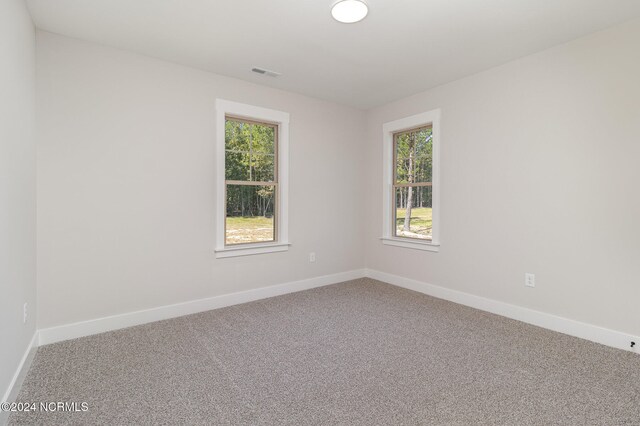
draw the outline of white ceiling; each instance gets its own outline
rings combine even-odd
[[[339,24],[331,18],[330,7],[334,0],[28,0],[35,24],[44,30],[120,48],[237,78],[361,108],[374,107],[480,71],[640,16],[640,0],[367,0],[370,10],[366,20],[355,24]],[[279,72],[283,75],[276,78],[258,75],[250,71],[254,65]]]

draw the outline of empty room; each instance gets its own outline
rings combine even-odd
[[[640,0],[1,0],[0,13],[0,425],[640,425]]]

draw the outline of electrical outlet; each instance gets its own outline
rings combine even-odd
[[[529,273],[525,273],[525,286],[530,287],[535,287],[535,274]]]
[[[28,307],[27,303],[24,303],[23,308],[23,323],[26,324],[27,322],[28,314],[27,307]]]
[[[309,262],[313,262],[312,263],[316,261],[316,256],[315,252],[311,252],[310,254],[309,252]]]

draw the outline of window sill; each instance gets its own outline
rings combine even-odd
[[[424,242],[406,239],[396,238],[382,237],[381,239],[383,244],[388,245],[407,248],[419,250],[435,252],[439,252],[440,244],[431,242]]]
[[[267,244],[250,244],[234,247],[227,247],[214,250],[216,258],[223,258],[244,256],[270,253],[288,251],[290,244],[288,243],[271,243]]]

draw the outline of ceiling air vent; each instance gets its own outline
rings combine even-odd
[[[272,77],[277,77],[281,75],[281,73],[257,67],[253,67],[255,68],[252,68],[252,72]]]

